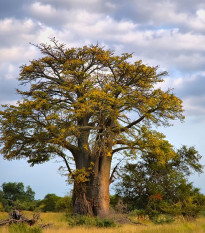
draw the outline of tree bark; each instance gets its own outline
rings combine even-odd
[[[94,162],[94,167],[92,171],[88,181],[83,183],[79,185],[74,184],[74,214],[87,215],[93,215],[102,217],[108,215],[109,213],[109,204],[110,200],[109,193],[109,186],[110,182],[109,181],[111,162],[111,157],[109,156],[99,156]],[[85,167],[86,170],[88,170],[88,167]]]

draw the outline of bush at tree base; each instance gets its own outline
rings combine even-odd
[[[115,227],[116,225],[114,221],[115,220],[110,219],[106,219],[95,217],[88,216],[76,215],[67,215],[67,221],[70,226],[82,226],[80,225],[91,227],[91,226],[102,227],[106,227],[104,228],[111,227]]]

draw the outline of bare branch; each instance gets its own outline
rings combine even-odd
[[[114,175],[116,172],[119,165],[125,158],[124,158],[120,160],[116,165],[113,170],[109,179],[109,182],[110,184],[113,183],[115,178]]]

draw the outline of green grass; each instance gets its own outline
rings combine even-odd
[[[8,227],[8,229],[9,233],[42,233],[42,229],[40,227],[36,226],[29,226],[25,224],[21,224],[23,223],[19,224],[13,224]]]

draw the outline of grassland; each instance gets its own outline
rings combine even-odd
[[[201,217],[194,221],[190,221],[190,222],[179,219],[171,224],[155,225],[151,222],[147,222],[143,225],[125,224],[119,225],[113,228],[103,228],[79,226],[75,227],[70,227],[67,222],[64,213],[41,213],[41,219],[40,223],[54,223],[49,228],[43,229],[42,233],[205,233],[205,217]],[[10,233],[9,227],[0,227],[0,233]],[[5,213],[0,212],[0,219],[4,219],[9,216]],[[25,215],[29,217],[33,214],[25,211]]]

